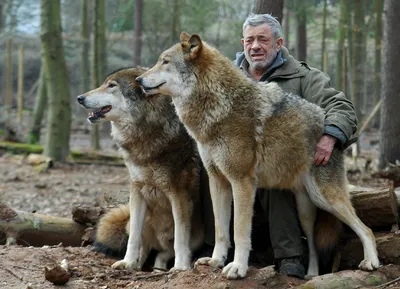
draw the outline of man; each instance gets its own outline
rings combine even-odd
[[[335,145],[343,149],[356,141],[354,134],[357,128],[357,120],[352,103],[340,92],[331,87],[329,77],[319,70],[310,67],[304,62],[297,61],[283,45],[281,26],[275,18],[268,14],[251,14],[245,21],[243,25],[243,37],[242,41],[244,52],[237,53],[235,63],[246,75],[256,81],[275,82],[279,84],[284,91],[295,94],[322,107],[326,113],[324,134],[317,145],[313,162],[317,165],[326,165]],[[301,231],[299,223],[293,194],[289,191],[263,190],[258,189],[257,198],[263,208],[264,216],[268,219],[271,244],[278,267],[281,274],[297,277],[304,278],[305,270],[302,260],[303,248],[301,237]],[[211,243],[209,231],[214,229],[206,228],[206,242]],[[206,224],[210,223],[206,215]]]

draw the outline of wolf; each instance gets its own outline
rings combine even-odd
[[[357,216],[349,198],[342,151],[335,148],[327,166],[314,166],[312,162],[317,142],[323,134],[324,114],[321,108],[295,95],[284,93],[276,83],[256,83],[249,79],[215,48],[201,40],[200,36],[182,32],[179,43],[163,52],[155,66],[136,79],[146,94],[150,97],[157,92],[171,96],[179,117],[192,137],[196,140],[200,155],[209,177],[210,189],[215,219],[215,247],[211,258],[207,257],[197,260],[196,264],[204,264],[216,267],[223,267],[227,257],[227,252],[230,245],[229,230],[232,199],[234,210],[234,239],[235,247],[234,260],[225,266],[221,274],[230,279],[244,278],[248,269],[248,259],[251,246],[250,233],[256,187],[289,189],[294,192],[300,221],[308,242],[309,258],[308,276],[318,275],[318,257],[315,243],[321,244],[321,240],[315,240],[314,231],[318,229],[318,236],[324,236],[324,230],[330,230],[328,225],[315,229],[317,207],[329,213],[335,222],[342,221],[351,227],[361,239],[364,250],[364,258],[358,267],[364,270],[374,270],[379,266],[374,235],[370,229],[363,224]],[[325,244],[329,246],[329,240],[325,240]]]
[[[203,228],[199,206],[200,199],[199,180],[201,162],[195,143],[177,117],[169,96],[160,95],[150,98],[145,96],[135,78],[144,73],[147,69],[137,67],[118,70],[110,74],[101,86],[77,97],[77,102],[90,111],[88,119],[91,124],[106,121],[111,121],[111,135],[118,147],[128,169],[131,181],[129,208],[122,208],[113,210],[101,220],[97,236],[99,241],[105,244],[113,244],[115,250],[121,249],[117,244],[124,245],[121,237],[128,219],[127,233],[129,232],[126,253],[123,259],[113,264],[113,268],[119,269],[132,268],[140,271],[151,249],[159,250],[155,263],[155,267],[166,269],[168,260],[175,256],[175,261],[172,270],[186,270],[191,268],[191,253],[203,243]],[[118,226],[119,234],[106,230],[114,225]]]

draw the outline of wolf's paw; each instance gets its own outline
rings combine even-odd
[[[173,267],[168,271],[173,272],[178,272],[190,270],[192,268],[189,266],[175,266]]]
[[[222,260],[214,259],[210,257],[202,257],[204,258],[200,258],[195,262],[195,266],[202,265],[206,265],[210,266],[214,268],[222,268],[224,265],[224,261]]]
[[[222,272],[223,276],[229,279],[234,279],[243,278],[246,276],[248,268],[248,265],[246,264],[241,264],[236,262],[232,262],[227,265],[224,268]]]
[[[176,263],[173,265],[175,266],[170,269],[170,272],[179,271],[183,271],[190,270],[191,268],[190,262],[183,262],[181,263]]]
[[[379,268],[379,261],[376,257],[376,260],[368,260],[366,259],[362,260],[358,267],[359,267],[359,269],[366,271],[372,271],[378,268]]]
[[[120,270],[129,269],[139,270],[141,269],[139,265],[137,263],[133,262],[125,261],[126,260],[121,260],[116,262],[110,266],[114,269]]]

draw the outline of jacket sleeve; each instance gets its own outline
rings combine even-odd
[[[325,74],[317,69],[306,67],[308,68],[308,72],[302,80],[301,83],[302,96],[307,100],[318,105],[324,109],[326,115],[325,120],[325,133],[334,136],[340,140],[344,148],[356,140],[355,133],[357,129],[357,119],[353,104],[350,100],[345,97],[344,93],[337,90],[330,86],[330,78]]]

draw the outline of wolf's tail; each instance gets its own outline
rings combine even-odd
[[[332,267],[333,258],[338,245],[341,233],[343,226],[342,222],[333,215],[325,211],[318,209],[317,215],[317,219],[315,225],[315,243],[319,258],[320,267],[321,271],[330,272]]]
[[[126,250],[128,237],[127,228],[126,228],[130,218],[129,207],[126,205],[122,205],[112,209],[103,216],[100,220],[97,226],[94,248],[95,251],[102,252],[108,256],[111,256],[120,258],[124,257]]]

